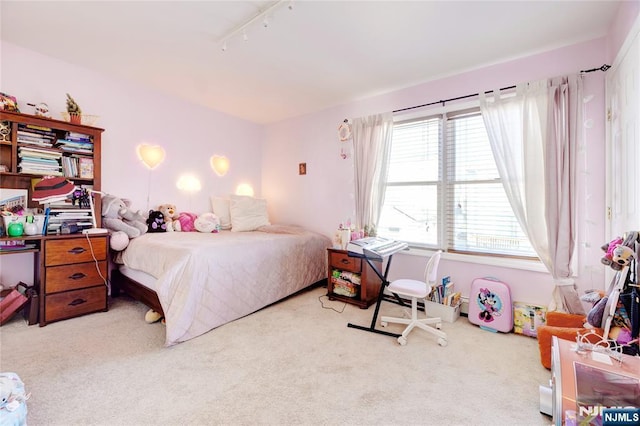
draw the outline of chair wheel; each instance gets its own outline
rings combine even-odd
[[[397,340],[400,345],[403,346],[407,344],[407,339],[403,336],[399,336]]]
[[[435,326],[435,328],[439,330],[440,329],[442,328],[442,323],[440,322],[441,323],[436,323]]]
[[[447,346],[447,340],[443,338],[439,338],[438,340],[438,344],[443,347],[446,346]]]

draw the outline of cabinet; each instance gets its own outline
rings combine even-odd
[[[27,208],[44,208],[36,201],[32,201],[34,182],[51,172],[36,172],[22,163],[26,151],[45,153],[44,157],[57,161],[64,176],[76,185],[91,185],[95,191],[101,190],[101,139],[104,129],[49,118],[0,110],[0,188],[27,190]],[[42,327],[50,322],[107,309],[107,253],[108,235],[95,236],[80,234],[64,235],[46,235],[14,237],[0,236],[0,240],[25,240],[34,247],[27,250],[0,252],[2,256],[30,252],[34,254],[34,284],[39,296],[39,322]],[[85,135],[90,140],[81,148],[59,142],[71,135]],[[99,194],[94,194],[96,225],[101,227],[101,203]],[[83,163],[93,167],[92,173],[80,173],[80,169],[67,166]],[[38,139],[39,130],[44,137]]]
[[[328,274],[327,295],[330,300],[339,300],[356,305],[364,309],[376,302],[381,287],[382,281],[371,267],[366,260],[356,257],[350,257],[347,251],[335,249],[328,249]],[[371,261],[379,271],[382,265],[380,261]]]
[[[40,296],[40,325],[43,326],[50,322],[74,317],[93,312],[107,310],[107,279],[108,275],[107,258],[107,236],[74,235],[72,236],[49,237],[44,240],[44,259],[42,269],[43,284]]]

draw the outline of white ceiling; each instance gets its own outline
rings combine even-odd
[[[309,1],[282,2],[270,15],[268,27],[264,28],[261,18],[246,28],[248,40],[243,40],[242,32],[227,41],[227,50],[222,52],[222,38],[277,2],[264,1],[27,1],[0,0],[1,38],[14,44],[92,69],[138,82],[198,104],[258,123],[270,123],[480,67],[604,36],[619,6],[619,1]]]

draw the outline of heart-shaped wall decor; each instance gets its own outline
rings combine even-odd
[[[228,159],[224,156],[213,155],[210,159],[210,163],[211,167],[215,173],[219,176],[224,176],[227,172],[229,168],[230,164]]]
[[[164,161],[165,157],[165,150],[161,146],[155,145],[143,144],[137,145],[137,154],[140,159],[147,168],[152,169],[156,168],[160,164]]]

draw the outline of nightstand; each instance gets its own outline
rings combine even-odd
[[[94,312],[108,310],[107,297],[108,267],[107,268],[108,236],[92,236],[81,234],[46,237],[43,242],[42,271],[42,288],[40,296],[40,326],[44,326],[50,322],[67,319]]]

